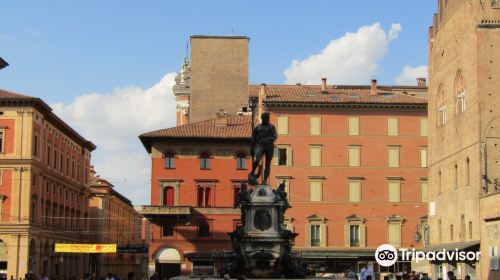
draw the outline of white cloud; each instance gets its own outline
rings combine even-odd
[[[407,65],[405,65],[402,71],[395,80],[397,85],[416,85],[416,78],[427,78],[428,74],[428,69],[426,65],[423,65],[414,67]]]
[[[92,161],[98,174],[107,179],[114,184],[117,190],[130,199],[135,204],[149,204],[150,184],[150,161],[148,156],[137,136],[141,133],[157,129],[175,126],[175,99],[171,91],[176,73],[168,73],[155,85],[145,90],[135,86],[130,86],[122,88],[117,88],[111,93],[90,93],[79,96],[70,104],[57,103],[51,105],[55,113],[78,131],[85,137],[95,143],[97,148],[92,154]]]
[[[360,83],[366,84],[379,69],[378,62],[387,53],[389,42],[397,38],[399,33],[402,29],[400,24],[393,24],[387,34],[382,28],[379,22],[373,24],[360,27],[355,33],[347,33],[343,36],[332,40],[320,53],[311,55],[307,58],[303,60],[293,60],[291,65],[284,72],[286,79],[286,83],[292,84],[300,82],[306,84],[319,84],[322,77],[328,78],[329,83],[356,84]]]

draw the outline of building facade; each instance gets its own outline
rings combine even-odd
[[[500,169],[498,165],[499,154],[498,149],[500,129],[500,119],[496,106],[500,101],[498,95],[500,66],[497,60],[500,41],[500,1],[440,1],[438,3],[438,12],[434,15],[433,24],[429,31],[429,191],[429,218],[431,249],[436,250],[443,248],[482,252],[480,262],[471,261],[434,263],[432,271],[435,277],[444,277],[448,271],[452,271],[461,278],[468,274],[474,279],[498,279],[500,275],[498,271],[498,248],[500,244],[500,199],[498,183]]]
[[[95,254],[91,256],[90,262],[91,272],[96,274],[98,278],[102,277],[104,278],[110,273],[119,275],[126,278],[130,273],[134,273],[136,279],[141,279],[147,275],[147,246],[143,239],[142,229],[143,217],[134,208],[130,200],[125,197],[115,190],[113,185],[108,181],[98,176],[91,169],[91,176],[90,187],[92,195],[89,206],[90,208],[90,242],[98,244],[117,244],[118,252],[111,254]]]
[[[231,115],[235,115],[242,107],[248,103],[248,48],[249,38],[244,36],[209,36],[195,35],[190,37],[191,59],[189,68],[190,74],[190,89],[188,103],[189,108],[188,115],[189,122],[197,122],[214,118],[219,111],[224,111]]]
[[[414,240],[415,234],[424,235],[421,229],[426,222],[427,206],[427,102],[425,98],[427,88],[422,79],[419,86],[398,87],[394,86],[378,86],[374,79],[371,86],[354,86],[328,85],[324,78],[321,85],[271,85],[251,86],[251,96],[259,96],[259,111],[269,112],[278,132],[270,183],[275,186],[284,181],[292,208],[287,211],[286,223],[288,228],[299,234],[295,240],[294,251],[300,252],[306,270],[312,273],[342,273],[349,269],[358,272],[362,263],[373,267],[376,273],[398,272],[411,269],[411,263],[400,263],[388,268],[378,267],[374,257],[375,250],[380,244],[389,243],[396,247],[421,248],[423,239]]]
[[[88,186],[89,182],[90,156],[95,147],[55,115],[50,107],[40,99],[0,90],[0,230],[0,266],[8,277],[24,278],[26,273],[44,274],[55,278],[82,277],[88,265],[88,255],[64,254],[54,252],[54,243],[80,243],[88,241],[88,224],[90,192]]]
[[[228,252],[232,250],[227,233],[233,231],[240,222],[240,210],[233,207],[235,194],[241,189],[241,185],[246,182],[250,166],[249,152],[251,128],[250,116],[239,115],[231,116],[220,112],[216,118],[186,125],[145,133],[139,137],[151,157],[152,176],[151,181],[151,204],[143,207],[140,211],[151,222],[149,256],[149,269],[159,273],[160,279],[165,279],[178,275],[214,275],[219,267],[223,267]]]

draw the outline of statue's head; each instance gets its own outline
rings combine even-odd
[[[265,112],[261,114],[262,125],[263,124],[269,124],[270,120],[270,116],[268,112]]]

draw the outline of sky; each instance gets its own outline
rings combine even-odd
[[[11,91],[41,98],[53,108],[55,113],[98,147],[91,156],[96,172],[114,184],[117,190],[132,200],[135,205],[149,204],[150,198],[150,158],[137,137],[141,133],[175,125],[175,101],[171,90],[175,76],[186,54],[190,35],[244,35],[250,37],[249,83],[283,84],[288,83],[320,84],[320,77],[328,77],[328,83],[343,84],[369,84],[370,79],[377,79],[380,84],[398,84],[415,85],[417,77],[427,77],[427,34],[436,6],[437,0],[404,1],[398,0],[375,1],[371,0],[243,1],[230,0],[210,1],[131,1],[123,0],[25,1],[1,0],[0,5],[0,56],[11,65],[0,71],[0,88]]]

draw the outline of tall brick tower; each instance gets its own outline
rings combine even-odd
[[[231,115],[236,113],[243,105],[248,103],[248,46],[249,38],[242,36],[207,36],[195,35],[190,37],[191,53],[191,61],[190,72],[191,78],[189,98],[189,122],[191,123],[214,118],[221,109]]]
[[[481,251],[481,258],[479,262],[472,261],[432,263],[432,271],[434,278],[443,277],[449,271],[453,271],[460,280],[469,275],[474,279],[500,279],[498,268],[498,251],[500,236],[500,111],[500,96],[498,91],[500,87],[500,1],[471,0],[453,1],[438,0],[438,13],[434,15],[433,24],[429,31],[429,194],[430,249],[456,248],[467,251]]]

